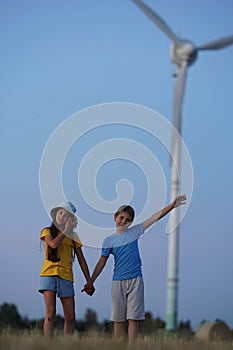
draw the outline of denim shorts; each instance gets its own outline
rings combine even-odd
[[[41,276],[40,279],[40,287],[39,292],[43,294],[47,290],[56,292],[57,293],[57,297],[61,298],[64,297],[71,297],[75,295],[74,291],[73,282],[68,280],[66,280],[58,276]]]
[[[111,320],[115,322],[122,322],[128,320],[128,319],[133,320],[142,320],[145,318],[144,301],[144,285],[142,277],[138,277],[127,280],[112,280],[112,290],[111,294],[112,298],[112,303]]]

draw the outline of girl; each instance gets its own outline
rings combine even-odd
[[[72,267],[73,263],[73,258],[72,253],[76,254],[80,266],[87,283],[86,293],[91,296],[94,292],[94,288],[91,280],[87,263],[81,249],[82,245],[77,234],[73,230],[77,225],[78,220],[75,215],[76,209],[74,205],[70,202],[66,202],[54,208],[50,212],[52,218],[52,222],[51,226],[43,229],[40,238],[45,243],[45,256],[43,265],[40,274],[40,291],[44,296],[46,311],[44,322],[44,335],[52,338],[54,330],[54,323],[56,312],[56,294],[60,299],[62,304],[64,315],[64,335],[71,334],[74,332],[75,318],[75,305],[74,298],[73,275]]]

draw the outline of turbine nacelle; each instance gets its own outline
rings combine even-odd
[[[189,66],[190,65],[195,62],[195,61],[197,57],[197,50],[194,44],[189,40],[184,39],[186,40],[181,40],[178,42],[173,42],[173,43],[170,49],[170,53],[171,61],[179,66],[180,66],[183,61],[187,62]]]

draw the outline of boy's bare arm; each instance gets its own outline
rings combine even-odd
[[[104,256],[101,256],[96,265],[91,277],[92,282],[94,283],[94,282],[102,271],[106,264],[108,257]]]
[[[170,204],[161,210],[155,213],[149,218],[143,222],[143,226],[144,230],[145,230],[169,213],[172,209],[179,207],[181,205],[185,204],[186,202],[187,197],[184,195],[180,195],[182,196],[177,196]]]

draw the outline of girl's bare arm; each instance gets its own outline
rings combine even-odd
[[[95,289],[92,282],[90,275],[89,269],[81,247],[77,248],[76,247],[75,251],[80,267],[86,280],[85,289],[87,292],[87,294],[91,295],[94,293]]]

